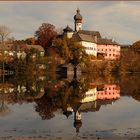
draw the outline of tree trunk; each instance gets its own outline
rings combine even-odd
[[[77,78],[77,68],[78,67],[74,66],[74,78]]]
[[[4,46],[4,36],[1,36],[1,41]]]

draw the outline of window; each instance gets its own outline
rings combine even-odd
[[[111,54],[108,55],[111,56]]]
[[[40,56],[44,56],[44,52],[40,52]]]

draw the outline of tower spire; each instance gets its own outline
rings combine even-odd
[[[75,31],[77,31],[77,32],[82,29],[82,19],[83,19],[81,14],[80,13],[80,9],[78,7],[76,11],[77,12],[75,16],[74,15],[74,19],[75,23],[74,21],[75,27]]]
[[[78,12],[76,13],[80,13],[80,9],[78,7],[76,11]]]

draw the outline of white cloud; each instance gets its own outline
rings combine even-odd
[[[35,2],[0,2],[0,24],[3,24],[13,29],[16,38],[26,38],[26,37],[34,34],[34,33],[43,22],[47,22],[53,24],[57,27],[65,27],[68,23],[74,29],[74,24],[73,17],[76,11],[77,7],[79,7],[81,11],[83,18],[83,29],[95,30],[99,30],[102,34],[106,36],[108,35],[114,37],[118,41],[124,43],[131,43],[139,39],[140,35],[140,31],[139,27],[140,23],[140,12],[139,8],[140,6],[140,2],[136,2],[112,1],[113,2],[107,1],[98,1],[100,2],[95,1],[91,2],[75,1],[67,1],[69,2],[64,1],[52,2],[39,1]]]

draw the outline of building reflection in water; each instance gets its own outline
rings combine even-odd
[[[6,79],[0,83],[0,100],[1,104],[2,102],[6,104],[15,104],[17,103],[22,104],[20,103],[34,102],[34,100],[40,98],[44,95],[45,91],[44,88],[44,84],[42,84],[42,80],[39,80],[39,76],[37,81],[37,78],[36,80],[32,79],[28,80],[25,78],[20,80],[14,79]]]
[[[75,127],[77,134],[80,130],[81,125],[82,127],[82,113],[92,111],[92,112],[99,111],[102,105],[112,104],[114,101],[120,98],[120,89],[119,85],[108,83],[110,84],[96,84],[96,82],[93,82],[89,80],[85,77],[83,78],[67,80],[68,79],[47,79],[46,81],[46,77],[36,77],[34,78],[29,78],[31,79],[24,78],[22,78],[26,80],[10,80],[3,82],[0,83],[0,98],[1,106],[0,113],[1,111],[2,113],[5,108],[5,112],[10,112],[7,106],[9,104],[19,103],[22,104],[22,103],[35,102],[36,104],[35,109],[42,118],[43,119],[50,119],[55,116],[53,112],[55,112],[59,109],[62,109],[63,113],[67,118],[71,115],[73,115],[73,126]]]
[[[120,89],[117,85],[113,84],[103,84],[105,85],[97,86],[97,100],[100,99],[98,100],[102,99],[100,100],[105,99],[116,99],[120,98]]]
[[[96,85],[96,83],[90,83],[89,86],[90,84],[88,91],[85,92],[84,97],[84,98],[77,103],[72,109],[72,107],[68,107],[64,114],[68,117],[70,114],[71,116],[73,111],[74,113],[74,127],[76,128],[76,132],[78,133],[82,124],[82,113],[87,112],[93,111],[91,112],[99,111],[99,110],[102,105],[113,104],[116,100],[120,98],[120,89],[119,85],[113,84],[108,84]]]
[[[77,134],[78,133],[80,128],[82,125],[82,120],[81,116],[82,116],[80,111],[78,110],[74,112],[74,126],[76,129]]]

